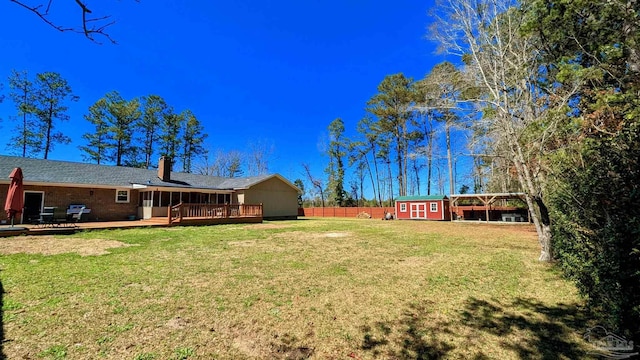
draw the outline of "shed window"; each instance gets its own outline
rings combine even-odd
[[[400,211],[402,212],[406,212],[406,203],[401,203],[400,206]]]
[[[129,203],[129,194],[130,196],[129,190],[117,190],[116,193],[116,203]]]
[[[430,211],[433,212],[437,212],[438,210],[438,203],[434,202],[430,203]]]

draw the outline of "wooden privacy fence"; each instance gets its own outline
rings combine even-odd
[[[382,219],[388,211],[389,212],[395,215],[395,211],[394,207],[311,207],[309,208],[303,208],[299,209],[301,213],[300,216],[315,217],[357,217],[357,215],[363,212],[367,213],[373,218]]]

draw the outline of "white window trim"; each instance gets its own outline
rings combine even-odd
[[[434,202],[430,203],[430,212],[438,212],[438,204],[437,202]]]
[[[407,210],[406,203],[401,203],[400,206],[400,212],[406,212]]]
[[[115,196],[115,202],[118,203],[129,203],[130,201],[130,190],[128,189],[116,189]],[[119,200],[119,192],[126,192],[126,201]]]

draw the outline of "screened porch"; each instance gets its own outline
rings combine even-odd
[[[177,191],[174,189],[154,189],[152,190],[142,190],[139,192],[138,209],[138,217],[142,219],[149,219],[153,217],[167,217],[168,208],[181,204],[223,205],[238,204],[237,196],[231,191],[218,190],[209,192],[181,191]]]

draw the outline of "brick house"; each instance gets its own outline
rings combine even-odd
[[[25,207],[21,221],[25,223],[39,216],[45,207],[68,208],[72,205],[82,205],[91,210],[87,215],[88,220],[97,221],[110,221],[123,220],[134,217],[140,219],[167,216],[168,208],[179,203],[206,204],[262,204],[264,219],[297,219],[298,207],[297,196],[299,190],[290,182],[278,174],[251,177],[227,178],[170,171],[172,165],[168,159],[161,158],[157,170],[27,158],[0,155],[0,202],[4,203],[9,185],[9,175],[15,166],[22,168],[24,176],[24,201]],[[6,220],[6,214],[1,211],[0,220]]]

